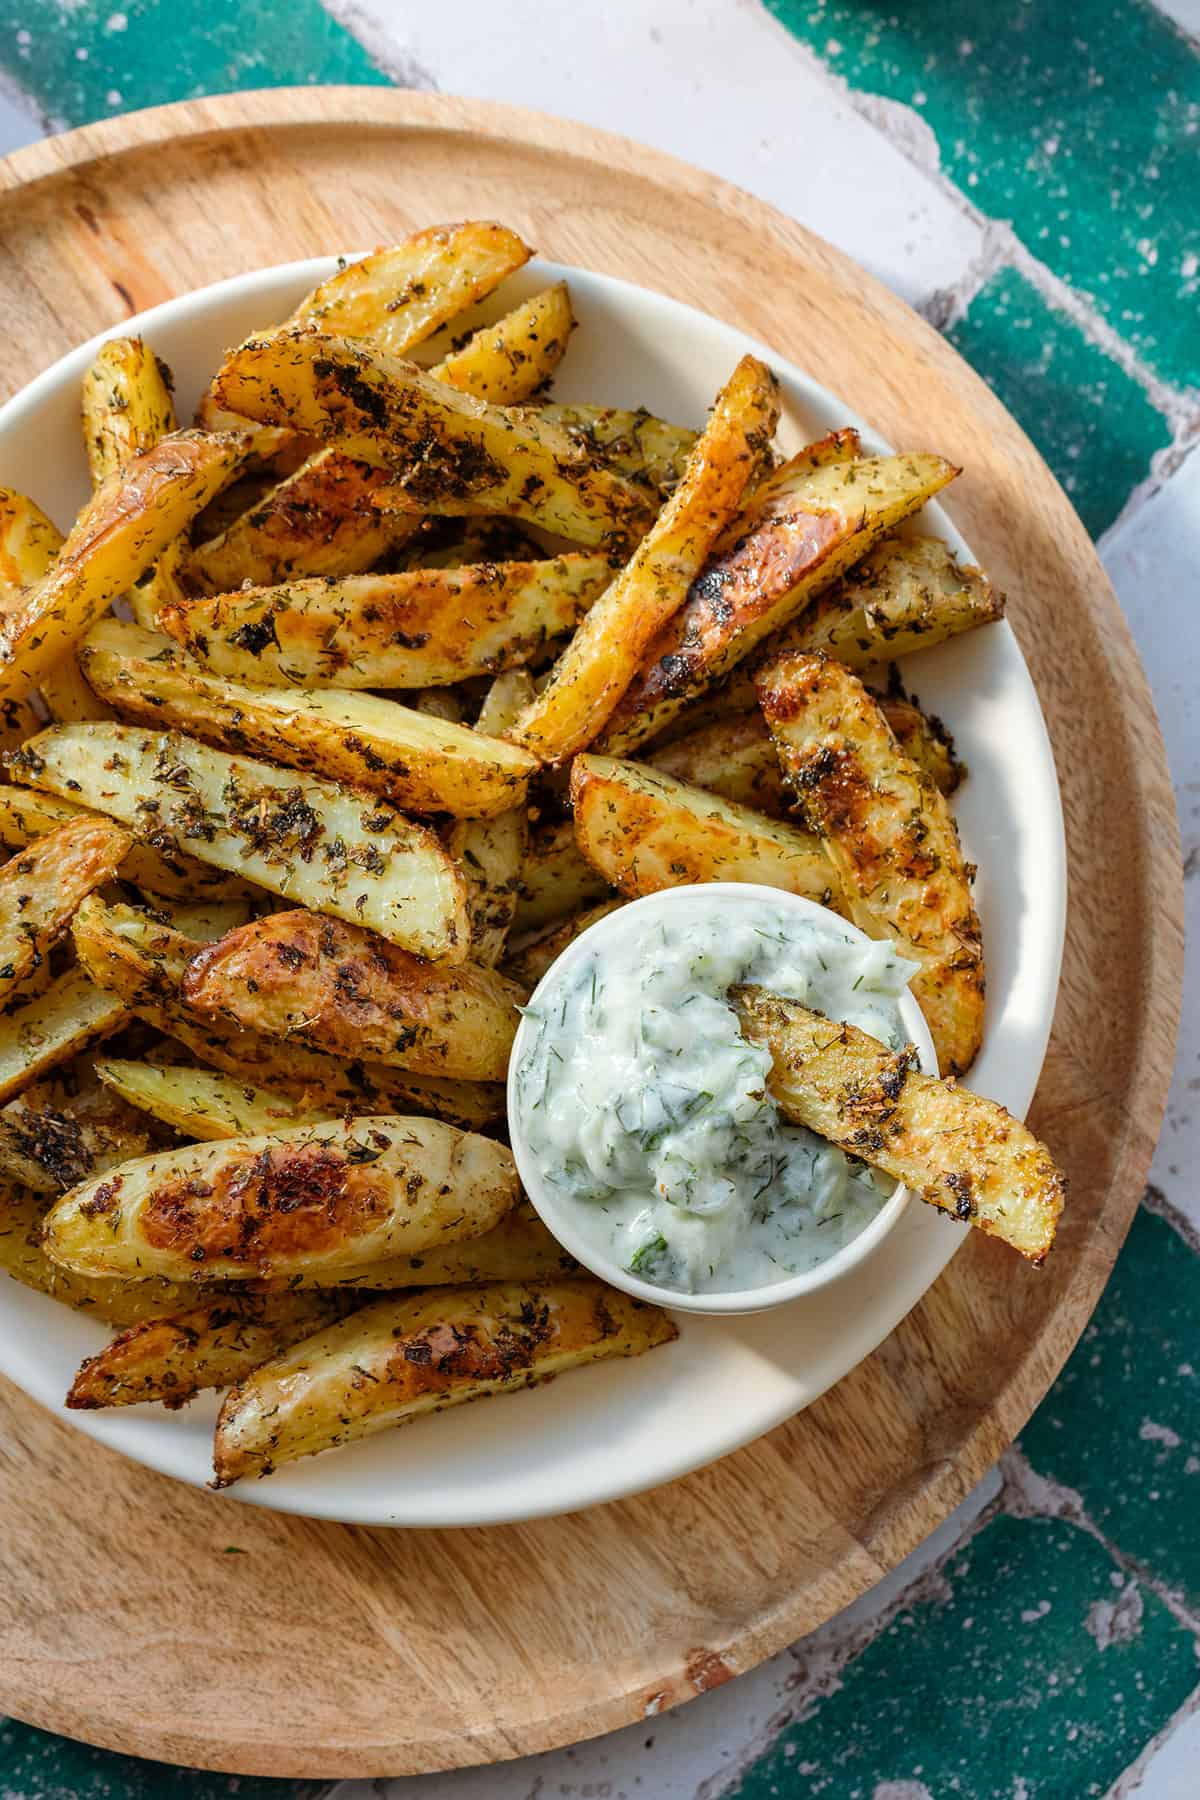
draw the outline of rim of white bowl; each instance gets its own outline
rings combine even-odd
[[[582,1266],[611,1285],[635,1297],[674,1310],[705,1315],[745,1315],[792,1302],[831,1285],[872,1256],[901,1219],[911,1197],[909,1188],[899,1183],[871,1221],[850,1242],[811,1270],[752,1288],[712,1293],[688,1293],[643,1280],[597,1249],[572,1223],[570,1208],[551,1195],[524,1131],[516,1086],[523,1059],[532,1050],[530,1020],[522,1016],[509,1061],[506,1097],[510,1142],[526,1195],[551,1233]],[[637,898],[592,924],[555,960],[532,993],[530,1005],[549,994],[600,941],[627,930],[631,914],[669,911],[693,901],[698,894],[727,907],[761,902],[840,932],[852,942],[867,946],[873,942],[866,933],[824,905],[787,891],[762,884],[716,882],[684,885]],[[896,1001],[909,1041],[916,1046],[922,1072],[937,1075],[937,1059],[928,1025],[914,996],[906,988]]]

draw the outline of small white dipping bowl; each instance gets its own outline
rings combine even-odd
[[[538,1160],[529,1146],[517,1097],[517,1075],[532,1047],[531,1021],[523,1018],[516,1034],[508,1072],[507,1107],[511,1145],[525,1190],[546,1226],[578,1262],[611,1285],[637,1297],[684,1312],[713,1315],[746,1314],[789,1303],[833,1283],[871,1256],[897,1223],[909,1202],[909,1189],[899,1184],[872,1220],[852,1241],[811,1270],[749,1289],[710,1293],[688,1293],[645,1281],[599,1251],[577,1227],[575,1217],[580,1203],[562,1200],[544,1181]],[[773,887],[738,883],[715,883],[669,889],[633,902],[593,924],[562,953],[537,986],[530,1004],[546,1002],[583,957],[607,940],[623,937],[634,914],[648,919],[681,908],[702,891],[706,902],[733,910],[751,903],[772,906],[785,926],[789,919],[808,918],[865,945],[871,941],[856,927],[818,903]],[[936,1056],[926,1021],[914,997],[906,990],[896,1001],[909,1042],[916,1046],[922,1071],[937,1075]]]

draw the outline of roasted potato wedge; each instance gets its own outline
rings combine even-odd
[[[127,906],[106,906],[92,896],[77,912],[72,934],[80,962],[103,988],[139,1018],[187,1047],[194,1055],[250,1089],[265,1084],[331,1116],[389,1111],[429,1113],[465,1129],[479,1129],[504,1116],[504,1091],[501,1085],[405,1074],[396,1069],[328,1056],[294,1042],[266,1036],[209,1018],[186,1005],[179,994],[183,977],[197,945],[146,913]]]
[[[68,927],[79,904],[86,895],[113,878],[130,843],[129,835],[106,819],[81,817],[63,824],[0,866],[0,1005],[9,999],[16,985],[39,964]]]
[[[9,768],[18,778],[116,817],[163,854],[181,854],[186,843],[204,863],[249,877],[267,890],[367,926],[425,956],[461,961],[468,947],[465,880],[432,832],[407,820],[387,802],[326,781],[296,777],[269,764],[226,754],[186,736],[150,732],[128,725],[88,724],[52,727],[9,756]]]
[[[786,1115],[913,1189],[926,1202],[1006,1242],[1037,1264],[1051,1248],[1067,1185],[1045,1146],[997,1103],[920,1072],[911,1046],[897,1054],[854,1026],[840,1023],[760,988],[744,987],[731,992],[744,1034],[772,1054],[771,1092]]]
[[[574,322],[568,289],[564,281],[538,293],[493,324],[479,329],[459,349],[452,351],[433,366],[429,372],[446,385],[496,406],[515,406],[531,398],[549,381],[565,352]]]
[[[486,563],[384,575],[358,575],[330,581],[301,580],[282,587],[247,590],[166,609],[157,624],[212,673],[255,685],[357,688],[408,688],[440,685],[522,664],[543,653],[548,641],[570,630],[611,580],[612,568],[606,555],[569,553],[549,559],[509,564]]]
[[[857,670],[886,659],[897,659],[1004,616],[1004,600],[978,568],[960,566],[950,549],[936,537],[916,537],[883,541],[839,583],[825,591],[783,636],[777,648],[824,653]]]
[[[520,1190],[510,1150],[494,1141],[429,1119],[385,1115],[292,1128],[272,1134],[185,1147],[132,1161],[106,1177],[79,1185],[49,1210],[44,1227],[44,1246],[51,1259],[80,1273],[190,1280],[290,1280],[298,1275],[362,1269],[373,1263],[487,1232],[515,1205]]]
[[[805,606],[899,522],[916,511],[959,472],[942,457],[922,454],[841,461],[820,460],[818,445],[794,458],[760,486],[736,528],[736,539],[718,551],[695,580],[685,605],[648,645],[637,674],[610,722],[601,747],[611,754],[626,753],[657,735],[684,707]]]
[[[177,1410],[203,1390],[231,1386],[298,1342],[331,1324],[348,1309],[337,1295],[289,1292],[278,1294],[227,1294],[208,1299],[183,1311],[130,1326],[102,1350],[81,1363],[64,1404],[71,1410],[90,1410],[156,1402]]]
[[[93,486],[99,488],[134,457],[151,449],[177,428],[169,372],[141,338],[116,337],[104,342],[82,380],[83,437]]]
[[[268,1134],[288,1127],[325,1122],[343,1115],[349,1108],[309,1106],[284,1094],[244,1084],[227,1075],[207,1069],[104,1058],[93,1065],[98,1080],[124,1101],[171,1127],[182,1136],[205,1141],[221,1141],[236,1137]]]
[[[757,882],[795,893],[844,911],[836,876],[818,838],[639,764],[584,754],[572,765],[571,790],[576,838],[583,855],[609,883],[631,898],[669,887],[709,881]]]
[[[54,562],[62,546],[63,538],[57,527],[31,499],[11,488],[0,487],[0,604],[6,614],[18,602],[22,589],[43,577]]]
[[[260,889],[187,856],[164,856],[148,845],[132,843],[121,865],[121,877],[156,895],[193,901],[232,902],[262,895]],[[103,817],[66,799],[27,788],[0,784],[0,842],[19,849],[74,819]]]
[[[515,913],[529,833],[525,806],[518,805],[496,817],[454,824],[446,838],[447,847],[459,863],[467,880],[472,960],[484,967],[494,967],[501,959]],[[532,680],[524,670],[511,670],[496,677],[488,690],[474,730],[495,737],[507,730],[534,693]]]
[[[471,1284],[494,1281],[535,1281],[578,1272],[578,1266],[544,1225],[529,1201],[523,1199],[490,1231],[475,1238],[449,1243],[409,1256],[394,1257],[356,1273],[324,1278],[331,1288],[385,1291],[393,1289]]]
[[[145,1119],[113,1094],[93,1087],[71,1095],[60,1083],[36,1084],[0,1109],[0,1174],[42,1195],[57,1196],[89,1177],[100,1174],[151,1148]]]
[[[878,705],[855,675],[822,655],[785,653],[759,671],[756,680],[761,704],[790,783],[810,824],[821,836],[851,917],[870,936],[888,938],[902,955],[921,965],[910,986],[927,1018],[943,1073],[958,1075],[969,1069],[981,1042],[984,1005],[984,974],[980,924],[971,893],[971,879],[947,803],[929,776],[901,752]]]
[[[538,933],[526,936],[508,957],[501,971],[509,978],[531,991],[566,948],[591,925],[625,903],[621,898],[614,898],[600,903]]]
[[[882,713],[903,753],[932,779],[942,794],[948,797],[960,786],[967,772],[957,755],[954,742],[939,718],[924,713],[915,699],[900,693],[885,693],[876,696]]]
[[[280,912],[252,922],[194,956],[182,981],[182,1000],[195,1011],[263,1034],[289,1038],[336,1056],[363,1056],[387,1066],[470,1080],[504,1080],[524,992],[490,970],[471,964],[444,967],[416,958],[369,932],[304,911]]]
[[[69,723],[92,720],[109,720],[114,716],[111,710],[95,693],[84,678],[78,663],[76,651],[72,651],[42,673],[40,693],[47,712],[53,723]]]
[[[521,518],[582,545],[616,547],[638,539],[650,523],[651,508],[643,489],[587,460],[568,436],[527,413],[495,408],[449,388],[413,364],[347,339],[285,329],[267,338],[250,339],[231,355],[217,377],[217,395],[233,410],[264,422],[292,421],[299,429],[336,440],[343,453],[392,470],[392,485],[376,493],[377,505],[404,513],[496,512]]]
[[[491,1394],[512,1391],[591,1361],[640,1354],[678,1336],[668,1314],[585,1278],[540,1283],[442,1289],[433,1294],[376,1301],[276,1359],[231,1390],[222,1408],[214,1440],[215,1485],[222,1488],[247,1475],[264,1475],[285,1462],[397,1426],[425,1414]]]
[[[45,992],[15,1006],[0,1019],[0,1102],[5,1100],[52,1071],[87,1046],[107,1036],[127,1022],[130,1013],[117,995],[93,985],[82,968],[73,967],[57,978]]]
[[[46,1202],[25,1188],[0,1183],[0,1269],[26,1287],[46,1295],[77,1311],[86,1312],[121,1328],[178,1311],[195,1296],[194,1283],[184,1288],[164,1281],[93,1277],[76,1274],[50,1261],[40,1241]]]
[[[130,588],[236,470],[244,449],[237,437],[180,432],[129,462],[100,488],[78,518],[49,572],[26,592],[20,605],[0,625],[0,699],[25,695],[69,652],[115,598]]]
[[[644,651],[683,604],[714,543],[733,515],[779,417],[778,385],[769,369],[754,357],[745,356],[717,398],[706,427],[689,456],[682,480],[631,558],[576,631],[555,668],[551,680],[518,720],[510,735],[544,762],[560,764],[597,737],[636,673]]]
[[[631,479],[644,481],[665,500],[679,483],[699,433],[667,422],[642,409],[623,409],[577,404],[548,404],[541,407],[542,416],[552,424],[569,432],[587,452]]]
[[[81,664],[92,687],[124,717],[183,731],[224,749],[252,754],[380,794],[397,805],[422,813],[442,812],[473,819],[490,818],[524,802],[528,779],[537,767],[534,757],[498,737],[432,721],[418,712],[370,693],[246,687],[195,667],[170,640],[115,618],[97,625],[80,648]]]
[[[584,856],[577,843],[573,823],[568,819],[534,833],[522,867],[517,906],[511,930],[514,937],[523,939],[594,903],[612,898],[610,885]]]

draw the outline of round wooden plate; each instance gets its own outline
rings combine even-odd
[[[812,1628],[880,1578],[945,1516],[1013,1438],[1056,1374],[1093,1308],[1138,1200],[1163,1110],[1171,1065],[1182,956],[1179,853],[1172,793],[1152,703],[1122,616],[1080,521],[1027,438],[949,346],[899,301],[826,244],[751,197],[644,147],[567,123],[477,102],[364,88],[264,92],[179,105],[115,120],[37,144],[0,165],[5,388],[13,392],[73,344],[156,302],[230,274],[351,243],[386,242],[435,219],[501,217],[549,256],[627,278],[727,319],[809,369],[897,445],[930,445],[964,466],[951,511],[1001,587],[1046,712],[1062,788],[1073,887],[1054,1035],[1031,1117],[1069,1170],[1072,1194],[1055,1256],[1037,1273],[977,1234],[885,1345],[807,1412],[745,1450],[662,1491],[575,1516],[485,1531],[369,1531],[267,1514],[169,1482],[71,1433],[6,1384],[0,1392],[0,1708],[47,1728],[145,1756],[248,1773],[328,1777],[425,1771],[539,1751],[653,1714],[733,1676]]]

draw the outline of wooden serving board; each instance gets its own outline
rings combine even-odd
[[[733,1676],[817,1625],[881,1577],[942,1519],[1010,1442],[1055,1376],[1094,1306],[1142,1190],[1171,1072],[1182,954],[1179,854],[1172,793],[1152,702],[1121,614],[1081,523],[1027,438],[951,348],[892,295],[803,228],[728,185],[625,140],[500,106],[365,88],[252,93],[136,114],[40,143],[0,165],[4,390],[11,393],[72,345],[154,303],[236,272],[345,246],[387,241],[431,220],[503,218],[549,256],[651,286],[736,324],[811,370],[897,445],[930,445],[965,466],[950,509],[1000,585],[1046,712],[1062,785],[1072,877],[1066,953],[1054,1033],[1032,1116],[1070,1172],[1071,1196],[1058,1249],[1043,1273],[1015,1269],[1009,1252],[976,1235],[884,1347],[805,1413],[737,1455],[656,1493],[579,1515],[502,1529],[437,1532],[369,1531],[272,1515],[173,1484],[71,1432],[6,1384],[0,1392],[0,1708],[47,1728],[140,1755],[249,1773],[326,1777],[424,1771],[542,1750],[652,1714]]]

